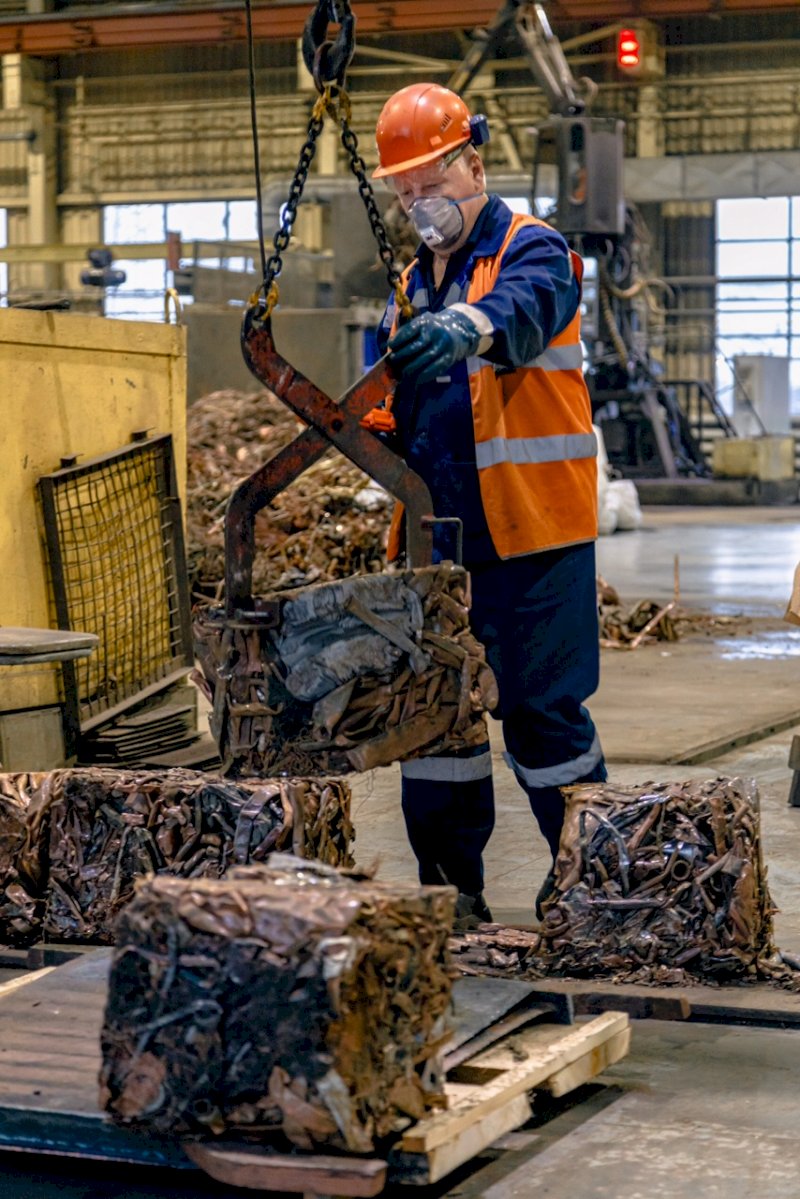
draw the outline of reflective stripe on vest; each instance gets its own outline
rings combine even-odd
[[[583,353],[581,343],[577,342],[569,345],[550,345],[543,353],[526,364],[526,367],[548,371],[581,370],[583,365]]]
[[[487,359],[473,358],[468,363],[480,488],[489,531],[500,558],[507,558],[593,540],[597,534],[597,446],[591,423],[591,405],[582,372],[583,354],[580,339],[580,315],[578,309],[566,327],[534,358],[518,369],[499,371]],[[518,231],[525,225],[544,225],[537,218],[514,215],[503,243],[495,255],[477,260],[465,302],[475,305],[492,290],[501,274],[504,254]],[[570,251],[570,259],[579,284],[582,276],[582,261]]]
[[[518,465],[593,458],[597,456],[598,448],[595,434],[577,433],[533,438],[496,438],[476,445],[476,457],[478,468],[482,469],[503,463],[511,463]]]

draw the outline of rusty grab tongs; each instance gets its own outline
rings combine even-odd
[[[229,500],[225,517],[225,568],[226,612],[228,619],[253,610],[252,573],[255,548],[254,522],[256,514],[334,445],[405,507],[406,551],[408,565],[415,568],[432,563],[432,499],[425,482],[396,454],[359,423],[362,417],[381,404],[397,383],[386,355],[345,392],[337,403],[292,366],[276,351],[271,322],[263,301],[245,311],[241,333],[242,353],[251,373],[310,427],[235,488]]]

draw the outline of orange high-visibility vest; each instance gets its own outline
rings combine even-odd
[[[496,373],[493,363],[476,356],[467,362],[481,495],[489,530],[498,555],[503,559],[592,540],[597,537],[597,444],[591,421],[591,404],[583,375],[579,309],[571,321],[534,360],[513,371]],[[496,255],[477,259],[466,297],[466,303],[476,303],[492,290],[500,271],[504,253],[521,225],[547,225],[533,216],[514,214],[507,234]],[[389,537],[389,560],[399,554],[402,512],[396,511]],[[584,267],[579,255],[569,251],[579,284]],[[403,273],[404,289],[415,263]]]

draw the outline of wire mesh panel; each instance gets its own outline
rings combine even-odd
[[[180,506],[175,479],[171,437],[164,436],[142,441],[76,467],[69,467],[39,479],[51,580],[58,626],[98,634],[99,648],[89,659],[73,664],[81,730],[87,730],[115,709],[124,709],[186,669],[192,662],[189,605]]]

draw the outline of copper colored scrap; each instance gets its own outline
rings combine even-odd
[[[286,772],[309,775],[363,771],[411,757],[446,754],[483,743],[487,736],[484,713],[497,703],[496,681],[468,624],[468,577],[463,569],[446,562],[437,566],[311,587],[255,600],[255,612],[229,622],[221,608],[198,608],[194,621],[195,648],[204,675],[195,677],[212,705],[210,722],[227,774],[248,776]],[[331,615],[311,617],[297,634],[286,635],[290,604]],[[286,656],[288,641],[296,641],[301,632],[309,644],[302,661],[293,667]],[[394,605],[390,620],[379,612],[376,600]]]
[[[12,944],[28,942],[34,938],[38,928],[37,904],[21,883],[18,871],[19,858],[25,840],[26,816],[31,799],[45,775],[27,774],[0,775],[0,943]]]
[[[332,454],[310,467],[255,518],[254,593],[383,570],[385,566],[385,543],[393,500],[340,454]],[[292,412],[267,390],[255,393],[220,390],[192,403],[187,414],[188,463],[187,490],[187,554],[191,588],[196,599],[222,599],[224,574],[224,521],[226,505],[237,485],[296,437],[302,426]]]
[[[668,641],[673,642],[691,634],[730,636],[749,628],[753,619],[742,615],[725,615],[692,611],[679,604],[677,597],[663,604],[655,600],[643,599],[631,606],[623,604],[616,589],[600,576],[596,576],[601,648],[633,650],[644,644]]]
[[[591,785],[566,789],[567,809],[556,865],[556,890],[545,906],[540,952],[550,968],[569,973],[609,973],[640,978],[660,967],[677,968],[707,978],[742,977],[755,972],[758,961],[772,955],[772,913],[760,843],[758,792],[753,781],[717,779],[638,788]]]
[[[675,641],[679,635],[675,621],[676,604],[673,600],[663,606],[651,600],[641,600],[630,608],[623,606],[616,590],[599,575],[597,581],[598,610],[600,629],[600,643],[603,648],[615,648],[635,649],[646,640]]]
[[[0,863],[0,896],[5,882],[5,903],[0,906],[0,943],[35,939],[37,935],[60,941],[113,943],[113,923],[118,911],[130,901],[137,879],[162,872],[186,878],[219,877],[232,865],[261,860],[273,851],[285,851],[337,865],[351,865],[350,792],[342,781],[288,779],[230,781],[184,770],[119,772],[100,768],[79,768],[38,775],[0,775],[0,803],[16,795],[29,799],[22,836],[17,838],[15,854]]]
[[[370,1152],[377,1141],[443,1103],[440,1060],[452,987],[445,942],[453,919],[455,893],[451,888],[381,883],[279,855],[263,866],[239,868],[221,881],[155,878],[140,886],[119,921],[102,1037],[101,1104],[116,1122],[172,1135],[244,1137],[284,1148],[311,1150],[323,1145],[359,1153]]]
[[[555,891],[545,903],[540,932],[504,931],[487,925],[455,946],[460,967],[472,972],[497,971],[535,977],[551,974],[581,977],[610,977],[617,981],[661,984],[769,979],[797,986],[797,977],[774,949],[771,905],[760,843],[758,792],[753,781],[722,779],[630,787],[594,784],[564,789],[568,802],[555,870]]]

